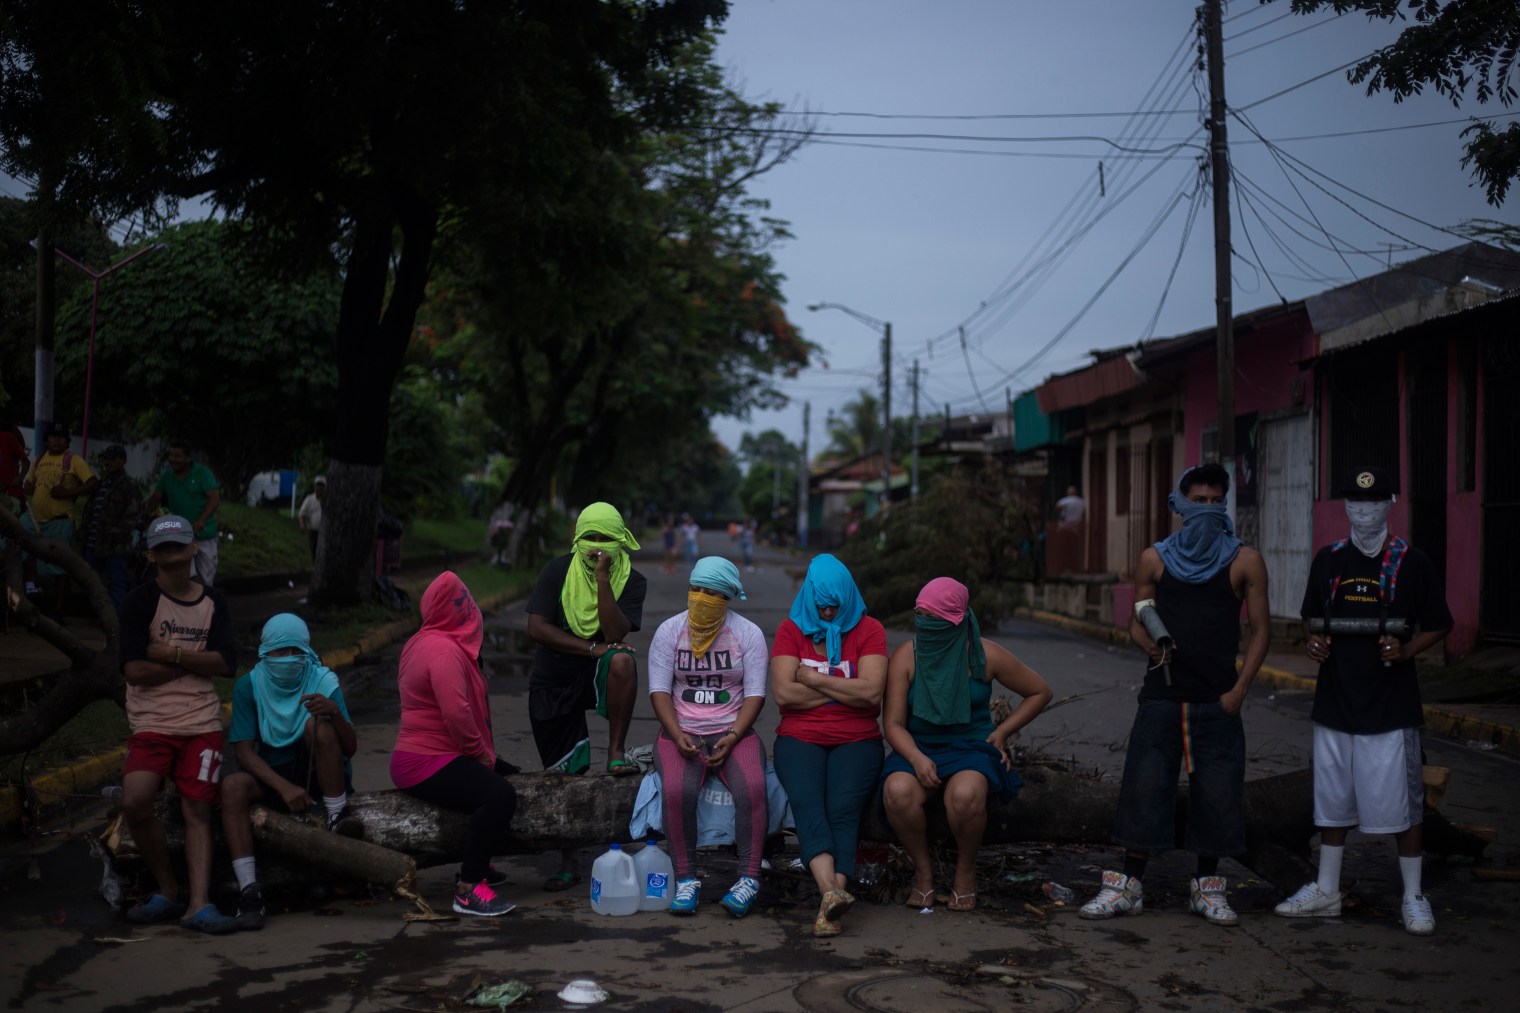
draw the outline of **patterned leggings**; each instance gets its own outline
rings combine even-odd
[[[733,795],[735,810],[735,835],[741,875],[758,878],[767,824],[765,753],[759,738],[751,730],[736,743],[716,775]],[[662,729],[655,745],[655,764],[661,777],[665,831],[668,838],[675,873],[678,878],[690,876],[695,865],[697,833],[696,812],[699,793],[708,771],[704,756],[687,759]],[[710,753],[722,733],[705,736],[688,733]]]

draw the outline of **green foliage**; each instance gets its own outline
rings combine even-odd
[[[766,520],[771,519],[776,498],[776,485],[779,472],[780,507],[795,514],[797,495],[797,464],[800,458],[800,449],[777,430],[771,428],[756,435],[747,433],[741,438],[740,456],[748,462],[748,469],[737,493],[745,517]]]
[[[202,450],[230,498],[239,498],[253,474],[288,464],[302,447],[330,426],[337,381],[332,342],[341,285],[335,262],[293,281],[272,280],[246,242],[248,229],[233,223],[203,221],[174,226],[157,237],[162,246],[107,277],[102,285],[95,348],[92,428],[136,437],[187,438]],[[92,292],[78,287],[58,317],[58,416],[77,419],[82,413]]]
[[[405,367],[391,397],[390,426],[381,502],[389,512],[406,519],[421,517],[449,517],[459,512],[465,477],[484,463],[491,429],[483,414],[480,396],[471,390],[452,397],[438,378],[417,366]]]
[[[870,389],[860,388],[855,398],[842,405],[837,413],[831,409],[825,421],[825,432],[829,439],[828,451],[852,458],[878,453],[881,449],[883,408],[881,400]],[[911,450],[911,419],[895,415],[892,420],[893,448],[893,462],[900,462],[905,454]]]
[[[1042,521],[1033,505],[1013,492],[1016,486],[1003,463],[991,459],[979,465],[959,465],[932,483],[914,503],[894,503],[886,521],[885,548],[878,547],[882,524],[877,517],[863,523],[859,532],[837,554],[850,568],[873,615],[896,624],[907,624],[919,589],[934,577],[950,576],[969,586],[972,605],[984,625],[1010,614],[1020,603],[1006,583],[1025,575],[1017,559],[1021,546],[1037,532]]]
[[[1293,13],[1312,14],[1328,7],[1338,14],[1360,10],[1370,17],[1390,22],[1414,19],[1394,42],[1360,61],[1347,75],[1352,83],[1366,83],[1368,94],[1387,90],[1396,103],[1429,87],[1459,108],[1471,89],[1473,98],[1481,105],[1495,99],[1508,108],[1518,95],[1511,81],[1520,44],[1520,4],[1502,0],[1290,0]],[[1475,121],[1461,132],[1467,138],[1462,165],[1469,168],[1485,189],[1490,205],[1501,206],[1511,183],[1520,176],[1520,124],[1497,130],[1489,123]]]

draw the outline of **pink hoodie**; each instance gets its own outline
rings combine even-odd
[[[486,682],[477,665],[484,632],[480,612],[469,590],[455,574],[446,570],[429,585],[420,603],[423,626],[404,646],[399,663],[399,690],[402,716],[395,747],[396,751],[427,756],[462,755],[475,758],[489,769],[495,762]]]

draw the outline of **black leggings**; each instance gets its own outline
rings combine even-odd
[[[403,790],[417,798],[442,808],[472,814],[464,838],[460,875],[463,882],[473,884],[486,878],[490,859],[507,833],[516,808],[516,793],[512,784],[471,757],[459,756],[421,783]]]

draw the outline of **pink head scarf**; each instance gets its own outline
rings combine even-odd
[[[938,577],[927,583],[920,592],[915,603],[915,608],[922,608],[939,618],[957,625],[962,623],[969,605],[969,590],[965,585],[949,577]]]
[[[420,609],[423,622],[419,634],[438,634],[453,640],[472,662],[479,656],[483,640],[483,625],[480,611],[467,586],[451,571],[444,571],[430,584],[423,595]]]

